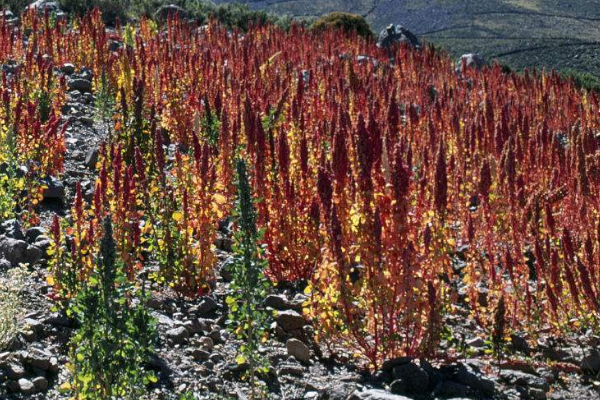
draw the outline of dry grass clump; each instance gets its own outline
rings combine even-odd
[[[4,272],[0,272],[0,351],[6,349],[11,343],[17,335],[19,326],[18,322],[22,304],[21,293],[25,275],[24,269],[16,268]]]

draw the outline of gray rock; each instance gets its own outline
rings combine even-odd
[[[208,351],[200,349],[194,349],[192,353],[192,357],[193,357],[195,361],[202,362],[206,361],[210,358],[210,353]]]
[[[467,386],[455,382],[449,381],[444,381],[437,385],[434,391],[434,395],[444,398],[451,398],[466,397],[469,390]]]
[[[392,394],[382,390],[368,390],[366,391],[353,393],[347,400],[412,400],[407,397],[399,395]]]
[[[35,368],[37,368],[43,371],[46,371],[50,369],[51,364],[50,360],[52,355],[39,350],[31,351],[26,358],[28,364]]]
[[[183,325],[190,333],[195,334],[205,332],[211,332],[212,321],[203,319],[196,318],[191,320],[184,321]]]
[[[480,349],[484,347],[485,347],[485,343],[483,339],[479,337],[477,337],[469,340],[465,343],[469,346],[476,349]]]
[[[483,57],[476,53],[471,53],[469,54],[465,54],[461,56],[457,64],[457,70],[459,73],[462,69],[463,65],[467,68],[473,68],[479,70],[483,68],[487,64]]]
[[[198,305],[196,309],[196,314],[200,316],[203,316],[210,313],[218,308],[218,306],[216,302],[213,298],[209,297],[204,297]]]
[[[60,71],[64,74],[68,75],[72,75],[75,71],[75,67],[73,64],[69,63],[66,63],[61,66]]]
[[[122,42],[117,40],[111,39],[108,44],[108,49],[110,52],[114,52],[117,51],[123,47],[123,43]]]
[[[20,264],[26,264],[33,265],[41,259],[43,255],[42,251],[37,247],[27,244],[27,242],[10,238],[0,237],[0,258],[3,258],[10,262],[15,268]]]
[[[209,337],[213,340],[214,343],[222,343],[223,341],[223,336],[222,332],[218,329],[214,329],[209,333]]]
[[[295,357],[299,361],[306,363],[310,362],[310,350],[304,343],[297,339],[293,338],[287,340],[286,345],[288,355]]]
[[[513,370],[503,370],[500,374],[500,379],[512,385],[521,386],[527,388],[533,387],[547,392],[550,387],[549,383],[543,378],[534,375],[519,371]]]
[[[517,334],[512,334],[511,337],[511,346],[515,351],[520,352],[526,355],[530,355],[531,351],[531,349],[527,341],[524,337]]]
[[[50,199],[63,200],[65,196],[65,187],[63,182],[59,180],[54,177],[49,177],[43,181],[45,188],[43,192],[44,199]]]
[[[394,367],[392,371],[392,377],[396,380],[403,382],[403,385],[397,384],[398,387],[403,386],[403,392],[399,392],[395,394],[418,394],[427,393],[429,386],[429,376],[425,370],[413,363],[399,365]]]
[[[46,0],[37,0],[27,6],[27,9],[32,10],[34,9],[38,11],[39,14],[43,15],[47,11],[51,13],[56,13],[61,11],[58,2]]]
[[[600,352],[595,349],[590,351],[590,353],[584,356],[582,360],[580,365],[582,369],[589,372],[596,373],[600,372]]]
[[[42,236],[38,237],[33,245],[41,250],[45,256],[47,256],[47,252],[51,245],[51,240],[46,236]]]
[[[26,318],[24,321],[25,324],[28,328],[37,333],[41,332],[43,329],[43,323],[35,319],[30,318]]]
[[[45,377],[41,377],[41,376],[33,379],[32,382],[38,392],[45,391],[48,387],[48,381]]]
[[[381,370],[387,373],[391,373],[393,369],[397,366],[398,366],[410,363],[413,359],[409,357],[397,357],[399,358],[395,358],[384,361],[382,365]]]
[[[26,239],[28,243],[35,243],[38,238],[43,235],[46,235],[47,232],[45,228],[41,227],[34,227],[27,229],[27,230],[25,234],[25,239]]]
[[[418,38],[411,32],[407,29],[400,25],[391,24],[387,27],[381,31],[378,39],[377,46],[383,48],[388,48],[395,44],[405,43],[411,47],[416,48],[420,48],[420,42]]]
[[[479,373],[475,371],[472,367],[464,364],[460,364],[456,366],[454,378],[456,382],[467,386],[481,393],[486,396],[491,397],[494,395],[495,389],[495,385],[493,381],[484,377]]]
[[[279,311],[292,310],[299,312],[303,311],[302,310],[302,302],[292,301],[288,300],[285,296],[281,295],[270,295],[266,297],[264,302],[266,307],[269,307]]]
[[[297,312],[292,310],[286,310],[284,311],[278,312],[275,318],[277,323],[283,330],[287,331],[291,331],[301,329],[306,323],[306,322],[303,316]]]
[[[173,328],[166,332],[167,337],[174,343],[177,344],[182,344],[186,342],[189,338],[190,337],[190,333],[185,327],[181,326],[182,327]]]
[[[187,13],[185,9],[176,5],[172,4],[167,4],[169,5],[164,5],[158,8],[154,15],[154,19],[162,22],[166,21],[169,17],[173,18],[173,17],[177,16],[181,18],[187,18]]]
[[[22,229],[20,222],[16,219],[11,219],[3,222],[0,226],[0,233],[1,233],[10,238],[21,240],[25,240],[25,236]]]
[[[32,394],[36,392],[35,385],[31,381],[27,379],[22,378],[18,380],[18,382],[20,391],[24,394]]]
[[[284,363],[278,369],[278,375],[281,376],[287,375],[298,376],[302,376],[304,375],[304,371],[305,369],[301,365]]]
[[[12,267],[11,263],[7,260],[3,258],[0,257],[0,272],[3,272],[8,270]]]
[[[91,81],[85,79],[79,78],[68,79],[68,86],[69,90],[77,90],[83,93],[84,92],[91,92],[92,90],[92,85]]]
[[[10,20],[14,18],[14,15],[12,11],[8,10],[1,10],[0,12],[0,16],[6,19],[6,20]]]
[[[198,340],[198,345],[203,349],[208,352],[212,352],[214,348],[214,344],[213,340],[209,337],[203,337]]]
[[[6,371],[6,372],[9,379],[16,380],[23,378],[25,375],[25,370],[23,366],[18,362],[17,361],[13,361],[1,367]]]

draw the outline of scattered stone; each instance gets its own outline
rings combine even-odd
[[[218,329],[214,329],[209,333],[209,337],[213,340],[214,343],[222,343],[223,341],[222,332]]]
[[[27,10],[37,10],[39,15],[44,15],[46,11],[50,13],[56,13],[61,12],[60,8],[58,3],[54,1],[44,0],[37,0],[27,6]]]
[[[198,340],[198,342],[199,346],[203,349],[211,353],[214,348],[214,344],[213,340],[209,337],[203,337]]]
[[[44,320],[44,323],[51,325],[57,326],[61,326],[66,327],[70,326],[70,322],[69,320],[64,314],[60,313],[52,313],[51,315]]]
[[[123,47],[123,43],[121,41],[113,39],[111,39],[108,44],[108,50],[111,52],[115,52],[119,50]]]
[[[302,376],[304,375],[304,371],[305,369],[301,365],[285,363],[280,366],[277,373],[280,376],[290,375],[295,376]]]
[[[85,160],[85,164],[88,169],[93,170],[94,170],[98,161],[99,155],[99,149],[97,148],[92,148],[87,154]]]
[[[4,258],[8,261],[15,267],[22,263],[32,265],[38,262],[43,256],[41,249],[31,245],[24,241],[0,236],[0,258]]]
[[[381,31],[378,39],[377,46],[383,48],[389,48],[394,44],[398,44],[403,43],[408,45],[414,48],[420,48],[420,41],[412,32],[405,28],[401,25],[397,25],[391,24]]]
[[[269,295],[265,300],[265,306],[281,311],[289,310],[293,310],[298,312],[302,312],[302,302],[292,301],[288,300],[284,295]]]
[[[384,361],[381,368],[382,371],[387,373],[391,373],[393,369],[397,366],[398,366],[410,363],[413,359],[409,357],[397,357],[399,358],[395,358]]]
[[[310,350],[304,343],[297,339],[293,338],[286,341],[286,347],[289,355],[295,357],[299,361],[307,364],[310,360]]]
[[[3,369],[5,369],[7,373],[8,378],[13,380],[17,380],[23,378],[25,375],[25,370],[24,368],[20,363],[16,361],[12,361],[4,366]]]
[[[412,400],[407,397],[401,395],[397,395],[386,392],[382,390],[368,390],[366,391],[353,393],[347,400]]]
[[[202,362],[209,360],[210,354],[208,351],[200,349],[194,349],[192,353],[192,355],[195,361]]]
[[[32,394],[36,392],[35,385],[31,381],[27,379],[22,378],[18,380],[18,383],[20,391],[24,394]]]
[[[500,374],[500,379],[507,383],[512,385],[521,386],[527,388],[535,388],[547,392],[550,387],[548,382],[543,378],[530,374],[525,373],[520,371],[512,370],[503,370]]]
[[[166,332],[166,335],[173,343],[178,344],[182,344],[186,342],[189,338],[190,337],[190,333],[185,327],[181,326],[176,328],[171,329]]]
[[[468,394],[468,387],[464,385],[455,382],[449,381],[444,381],[437,385],[434,390],[434,394],[439,397],[446,398],[455,398],[466,397]]]
[[[292,310],[287,310],[278,312],[275,318],[278,325],[284,330],[289,332],[290,331],[301,329],[305,324],[306,322],[303,316],[297,312]]]
[[[45,186],[43,194],[45,200],[54,199],[63,201],[65,197],[65,187],[63,182],[54,177],[49,177],[42,182]]]
[[[69,63],[66,63],[61,66],[60,70],[63,74],[68,75],[72,75],[75,71],[75,67],[73,64]]]
[[[28,243],[35,243],[40,236],[45,235],[46,235],[47,232],[45,228],[41,227],[33,227],[26,230],[25,237]]]
[[[429,376],[425,370],[413,363],[399,365],[394,367],[392,371],[392,377],[397,381],[399,381],[396,386],[399,390],[401,388],[404,390],[393,393],[400,394],[418,394],[427,393],[429,386]]]
[[[583,370],[588,372],[595,373],[600,372],[600,352],[595,349],[590,351],[590,353],[584,356],[582,360],[580,365]]]
[[[11,263],[7,260],[3,258],[0,257],[0,272],[3,272],[8,270],[12,267]]]
[[[195,310],[197,315],[202,316],[206,315],[212,312],[218,308],[218,306],[216,302],[213,298],[209,297],[204,297],[198,305],[196,309]]]
[[[511,337],[511,346],[514,351],[520,352],[528,356],[531,354],[531,349],[527,341],[523,336],[516,334],[512,334]]]
[[[476,53],[472,53],[468,54],[465,54],[461,56],[457,64],[457,70],[458,72],[462,71],[463,65],[467,68],[473,68],[479,70],[483,68],[486,64],[486,63],[483,57]]]
[[[21,240],[27,239],[23,233],[22,228],[20,222],[16,219],[11,219],[3,222],[0,226],[0,233],[1,233],[10,238]]]
[[[483,339],[479,337],[477,337],[469,340],[468,340],[466,344],[471,347],[476,349],[480,349],[484,347],[485,347],[485,343]]]
[[[453,380],[458,383],[465,385],[477,391],[486,396],[491,397],[494,395],[495,385],[493,381],[484,377],[470,366],[461,363],[455,366],[450,366],[454,369]]]
[[[37,391],[42,392],[40,391],[45,391],[48,387],[48,381],[45,377],[41,377],[41,376],[33,379],[32,382],[34,385]]]
[[[36,350],[29,353],[26,359],[28,364],[35,368],[45,371],[49,370],[51,364],[50,360],[52,356],[46,353],[39,350]]]
[[[69,90],[77,90],[83,93],[84,92],[91,92],[92,90],[92,85],[91,81],[85,79],[79,78],[73,78],[68,80],[68,86]]]

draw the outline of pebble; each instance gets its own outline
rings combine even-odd
[[[297,339],[291,337],[286,343],[286,347],[289,355],[295,357],[299,361],[307,364],[310,360],[310,350],[304,343]]]

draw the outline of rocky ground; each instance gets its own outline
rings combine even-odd
[[[280,288],[265,299],[265,305],[275,311],[271,338],[260,351],[271,364],[270,373],[262,378],[267,386],[269,399],[390,400],[421,399],[600,399],[600,365],[599,338],[583,331],[580,337],[561,341],[546,337],[535,342],[526,336],[513,335],[511,351],[504,361],[495,361],[486,353],[487,345],[481,338],[482,333],[469,318],[465,308],[446,322],[463,340],[458,344],[447,338],[442,344],[442,352],[462,345],[464,358],[448,357],[439,365],[406,358],[388,360],[380,371],[370,373],[344,358],[325,355],[311,339],[313,328],[302,315],[303,293],[297,290]],[[157,372],[160,381],[150,388],[150,399],[171,399],[190,391],[201,399],[248,399],[248,386],[239,379],[244,370],[235,360],[239,343],[231,337],[225,325],[227,310],[224,300],[230,291],[227,265],[232,259],[230,238],[225,228],[217,242],[220,274],[214,293],[193,301],[183,301],[167,290],[155,287],[148,304],[157,321],[160,340],[150,367]],[[49,242],[44,226],[23,231],[16,221],[5,221],[0,226],[0,271],[25,261],[31,265],[23,289],[24,304],[19,335],[10,347],[0,354],[0,399],[66,399],[71,395],[60,388],[70,380],[67,365],[68,344],[75,327],[74,321],[55,311],[47,296],[52,289],[47,282],[46,252]],[[92,93],[92,72],[80,66],[64,65],[55,73],[67,75],[69,91],[62,113],[68,121],[66,169],[64,175],[50,180],[41,212],[45,225],[54,211],[67,217],[75,183],[81,182],[88,199],[92,195],[98,145],[109,133],[109,125],[99,115],[98,94]]]

